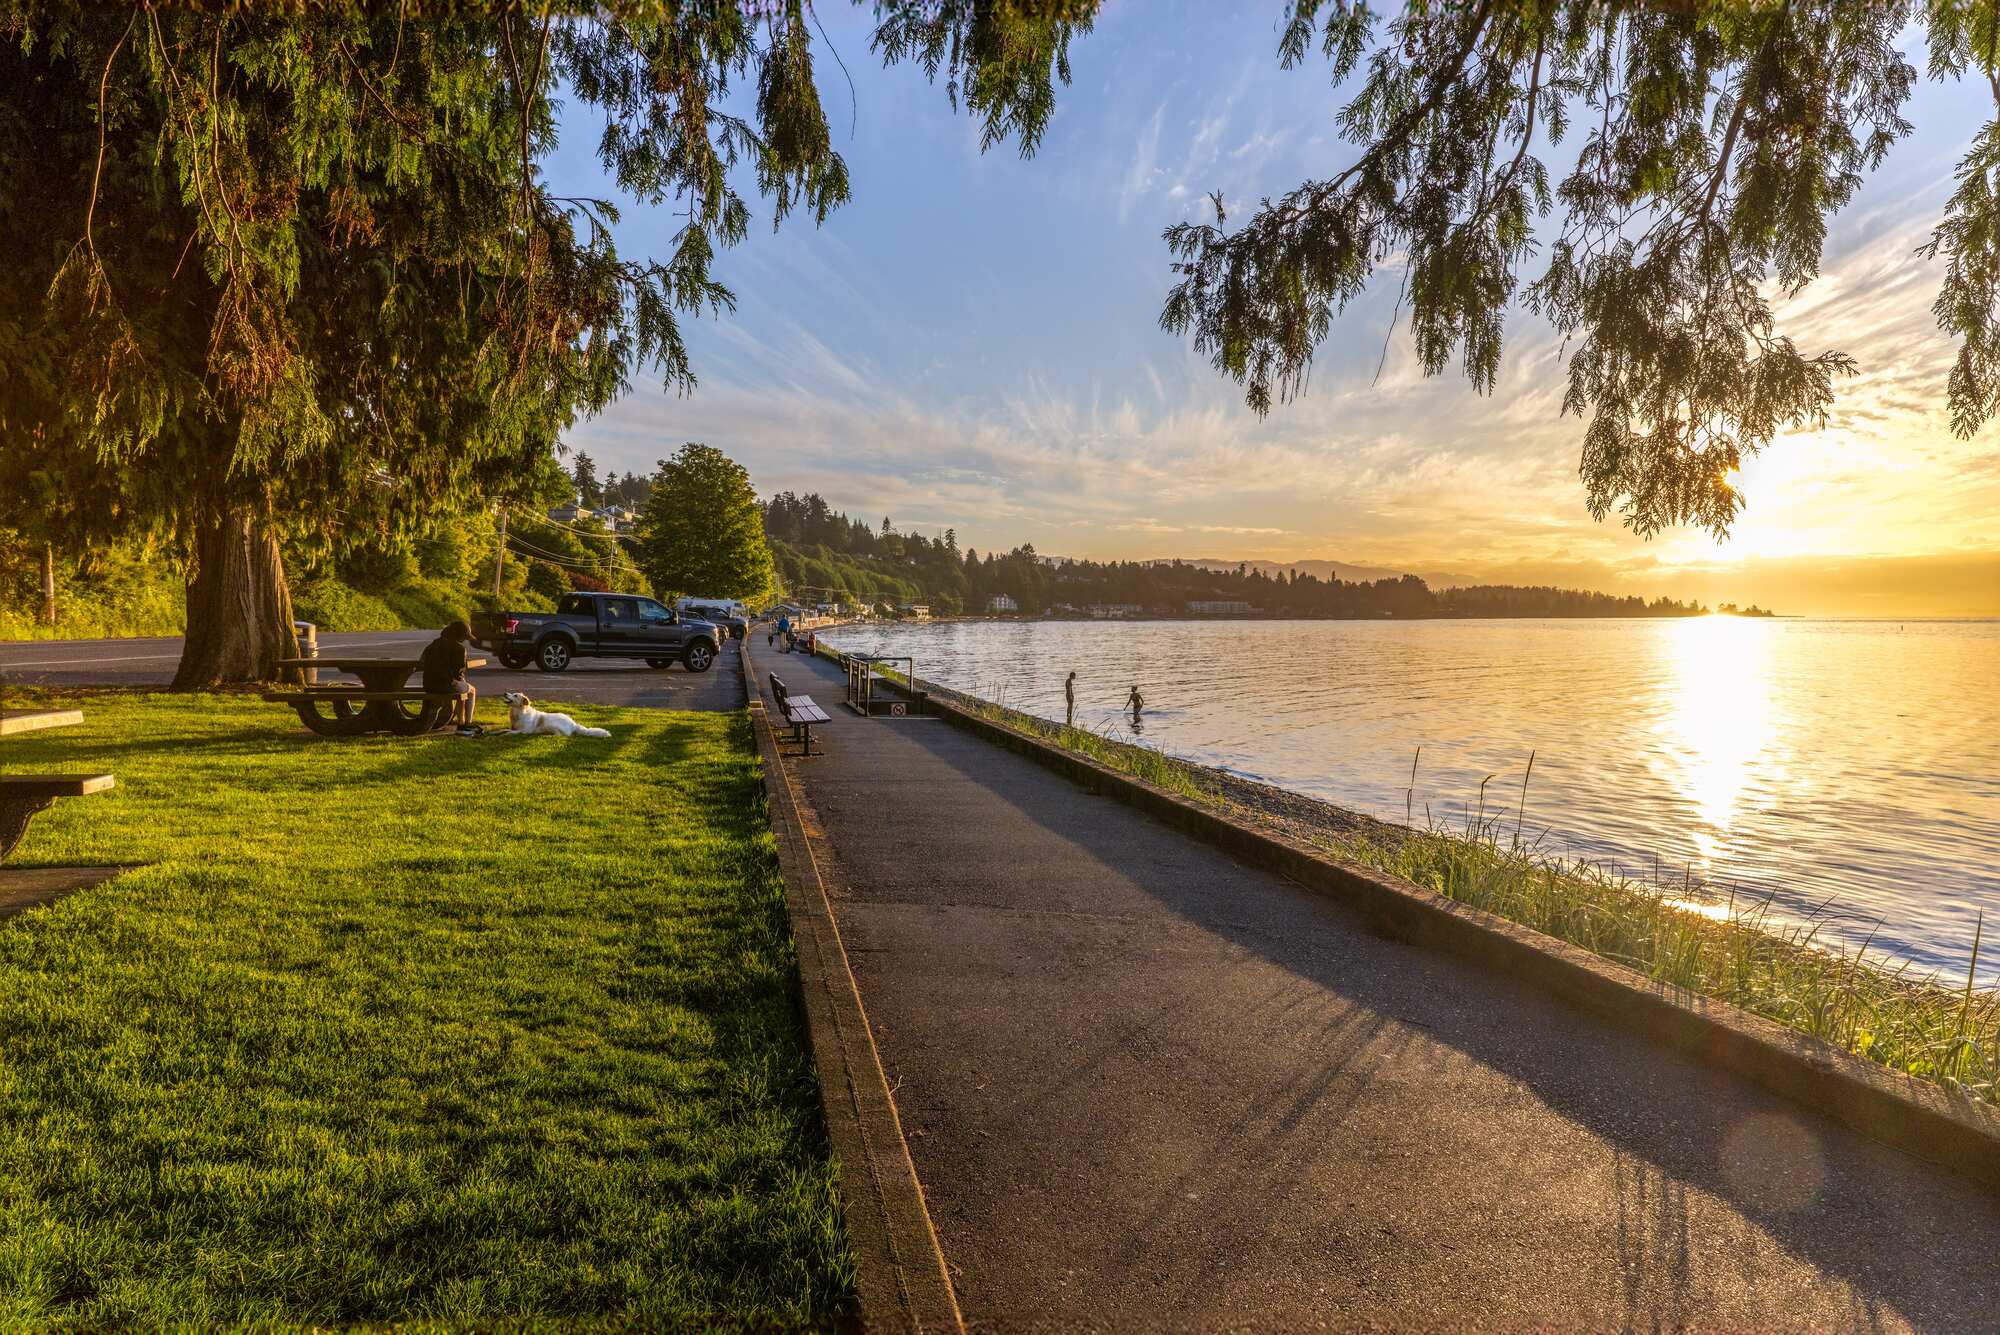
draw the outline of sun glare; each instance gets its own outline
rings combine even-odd
[[[1668,712],[1657,728],[1668,779],[1694,811],[1691,831],[1705,868],[1723,854],[1735,818],[1774,730],[1770,694],[1765,682],[1768,625],[1757,620],[1714,614],[1664,625],[1674,678]]]

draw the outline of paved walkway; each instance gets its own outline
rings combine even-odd
[[[1502,978],[1378,935],[1330,901],[1245,865],[939,721],[863,720],[840,706],[841,676],[827,663],[771,653],[754,640],[761,686],[771,669],[830,709],[823,756],[791,762],[818,820],[837,914],[965,1314],[974,1328],[1636,1328],[1993,1330],[2000,1312],[2000,1198]]]

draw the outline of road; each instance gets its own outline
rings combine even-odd
[[[488,653],[489,665],[468,674],[484,699],[496,699],[505,691],[520,691],[542,701],[696,710],[730,710],[742,705],[738,656],[731,650],[720,655],[714,668],[695,675],[678,666],[663,671],[633,659],[582,660],[561,674],[503,669]],[[0,693],[6,685],[164,687],[170,683],[180,655],[181,639],[174,637],[21,642],[0,640]],[[346,653],[415,658],[436,633],[429,631],[322,633],[319,643],[322,657]]]

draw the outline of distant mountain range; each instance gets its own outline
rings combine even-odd
[[[1443,572],[1368,566],[1328,560],[1302,560],[1285,562],[1261,559],[1178,558],[1185,564],[1207,570],[1234,570],[1240,565],[1245,565],[1268,576],[1283,572],[1312,575],[1322,580],[1337,578],[1342,581],[1362,583],[1398,578],[1406,574],[1418,574],[1432,590],[1471,586],[1485,582],[1473,576]]]

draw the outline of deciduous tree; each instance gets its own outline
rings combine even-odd
[[[670,460],[661,461],[640,519],[640,561],[661,597],[684,595],[760,599],[771,590],[775,571],[760,509],[746,471],[720,451],[691,441]]]

